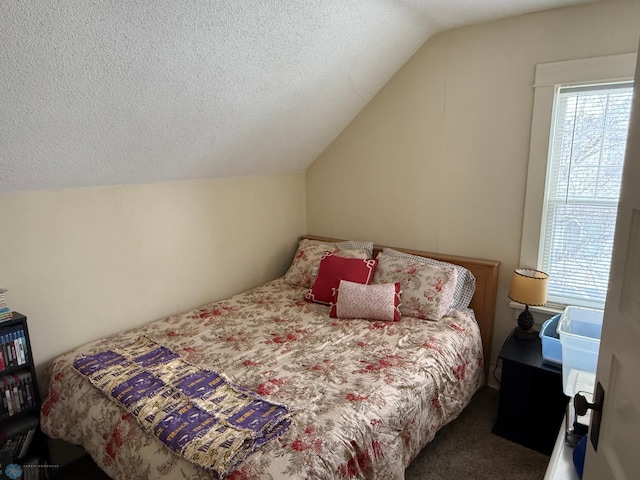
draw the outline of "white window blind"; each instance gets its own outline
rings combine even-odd
[[[562,87],[557,90],[551,133],[538,267],[550,275],[548,296],[549,302],[603,308],[606,298],[618,202],[633,90],[633,83],[623,83],[573,87]]]

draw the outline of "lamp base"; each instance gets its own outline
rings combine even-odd
[[[539,332],[536,331],[531,329],[524,329],[518,326],[517,328],[516,326],[514,333],[516,338],[520,339],[521,340],[532,340],[538,337],[539,333]]]
[[[525,308],[523,312],[521,312],[518,318],[518,327],[516,327],[515,332],[516,338],[523,340],[531,340],[537,337],[538,334],[539,333],[531,329],[534,324],[534,320],[533,316],[529,310],[528,305],[525,304]]]

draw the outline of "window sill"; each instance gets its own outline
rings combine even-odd
[[[529,310],[533,315],[535,324],[540,326],[548,319],[555,315],[560,314],[564,311],[564,306],[554,305],[547,305],[543,306],[529,306]],[[514,319],[517,320],[519,315],[524,309],[524,305],[516,302],[510,301],[508,306],[514,310]]]
[[[550,316],[553,316],[557,314],[561,314],[564,310],[564,306],[556,305],[546,305],[542,306],[529,306],[529,310],[534,313],[546,314]],[[510,301],[509,303],[509,307],[520,311],[524,311],[524,305],[516,302]]]

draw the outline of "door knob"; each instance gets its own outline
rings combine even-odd
[[[603,399],[596,399],[593,403],[589,403],[584,395],[580,394],[576,394],[574,397],[574,404],[576,413],[580,416],[586,415],[587,411],[591,409],[596,412],[601,412],[603,404]]]
[[[596,388],[595,397],[593,403],[588,402],[584,395],[578,393],[574,397],[574,406],[576,414],[581,416],[585,415],[590,408],[593,412],[591,422],[591,429],[590,436],[591,442],[595,450],[597,451],[600,427],[602,416],[605,392],[600,382],[598,382]]]

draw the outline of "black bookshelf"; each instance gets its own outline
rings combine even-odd
[[[47,478],[48,450],[46,438],[40,429],[39,415],[41,402],[26,316],[17,312],[12,312],[12,318],[0,322],[0,459],[2,464],[1,475],[9,464],[15,464],[23,469],[23,478],[43,479]]]

